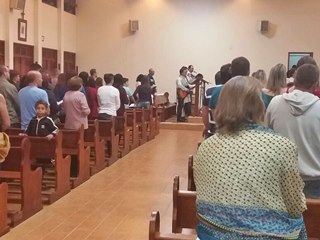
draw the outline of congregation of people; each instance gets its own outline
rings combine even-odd
[[[306,209],[306,199],[320,198],[320,137],[319,133],[320,115],[319,84],[319,69],[315,60],[308,56],[300,59],[296,65],[287,72],[284,64],[277,64],[271,68],[268,78],[264,70],[258,70],[250,76],[250,62],[245,57],[240,57],[227,64],[223,65],[216,75],[216,85],[207,89],[203,101],[202,116],[204,124],[204,133],[205,139],[199,147],[193,166],[194,172],[194,179],[197,191],[197,213],[199,222],[197,228],[198,239],[203,240],[234,239],[308,239],[302,214]]]
[[[41,69],[40,65],[36,63],[29,68],[31,69],[20,81],[20,76],[15,70],[10,70],[4,65],[0,66],[0,92],[1,102],[3,106],[1,113],[1,131],[5,131],[9,127],[21,127],[22,130],[27,130],[29,124],[36,117],[39,122],[41,117],[37,116],[37,107],[39,103],[46,103],[45,107],[48,108],[47,114],[54,124],[63,123],[66,129],[78,129],[83,123],[85,130],[88,125],[88,120],[99,119],[104,120],[112,118],[114,116],[123,116],[125,109],[131,106],[136,106],[142,108],[147,108],[151,106],[153,102],[153,97],[156,91],[154,76],[154,70],[150,69],[147,75],[140,74],[137,79],[138,86],[133,93],[128,86],[128,79],[119,74],[114,75],[110,73],[104,74],[103,79],[98,77],[96,69],[90,69],[90,74],[87,72],[81,72],[77,75],[68,73],[63,73],[57,74],[57,71],[49,72]],[[43,136],[40,132],[37,131],[37,136]]]

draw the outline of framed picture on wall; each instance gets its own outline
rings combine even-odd
[[[18,19],[18,40],[21,41],[27,41],[27,20],[23,19]]]
[[[309,56],[313,57],[313,52],[289,52],[288,55],[288,70],[292,68],[293,65],[297,65],[297,63],[300,59],[301,58],[305,56]]]

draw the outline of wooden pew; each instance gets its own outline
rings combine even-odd
[[[195,229],[198,222],[197,220],[196,205],[196,192],[186,191],[180,190],[179,187],[179,176],[175,176],[174,178],[173,189],[173,204],[172,227],[172,232],[175,233],[181,233],[183,229],[187,228],[188,229]]]
[[[59,131],[62,131],[63,135],[62,147],[62,151],[64,155],[75,155],[77,156],[78,166],[78,173],[77,177],[72,177],[70,178],[71,182],[71,187],[74,188],[78,186],[90,178],[90,147],[85,147],[84,140],[84,129],[83,125],[77,130],[60,129]]]
[[[139,146],[139,128],[136,122],[136,113],[135,109],[129,109],[131,110],[126,110],[127,120],[127,126],[129,130],[130,134],[130,151],[131,151]]]
[[[30,217],[42,209],[41,190],[42,169],[38,168],[33,171],[31,170],[30,149],[30,140],[26,137],[18,139],[17,141],[11,141],[11,148],[5,161],[1,165],[0,177],[3,181],[7,181],[9,183],[8,198],[8,216],[10,221],[10,225],[13,227]],[[18,144],[18,140],[20,140],[19,146],[14,144]]]
[[[115,117],[115,132],[116,136],[118,133],[119,137],[119,148],[120,158],[121,158],[130,152],[130,130],[128,126],[127,125],[127,114],[125,111],[124,116],[119,116]]]
[[[7,205],[8,191],[8,187],[6,183],[1,183],[0,186],[0,237],[8,232],[9,232],[10,229],[7,223],[7,211],[8,207]]]
[[[158,135],[159,134],[160,124],[160,116],[158,107],[153,106],[152,109],[153,114],[153,118],[155,122],[155,135]]]
[[[142,109],[137,108],[134,110],[132,110],[130,109],[126,111],[135,111],[136,115],[136,123],[138,126],[139,132],[138,136],[139,146],[140,146],[146,142],[147,142],[147,131],[146,127],[145,118],[144,110]]]
[[[42,181],[43,185],[42,190],[42,199],[44,204],[50,204],[56,201],[65,195],[70,192],[70,165],[71,159],[69,155],[63,157],[62,143],[63,141],[63,135],[62,131],[58,131],[57,135],[49,141],[44,137],[29,137],[31,144],[31,160],[37,164],[44,165],[46,170],[44,174],[43,172],[43,177]],[[54,165],[42,162],[46,159],[54,159]]]
[[[12,127],[8,128],[5,132],[9,135],[11,135],[15,136],[19,134],[19,133],[23,133],[24,131],[19,128],[10,128]]]
[[[319,240],[320,238],[320,199],[307,199],[306,204],[307,202],[307,209],[303,214],[305,225],[307,230],[308,240]]]
[[[88,146],[93,151],[94,157],[90,163],[90,174],[91,176],[98,172],[102,170],[106,167],[105,156],[105,150],[104,152],[105,146],[105,141],[100,137],[99,124],[97,119],[88,123],[88,129],[85,130],[84,135],[85,146]]]
[[[143,108],[145,121],[146,127],[147,142],[155,138],[155,123],[156,125],[155,120],[153,117],[153,109],[151,108],[145,108],[144,110]]]
[[[118,158],[119,146],[119,134],[115,134],[115,120],[116,119],[112,118],[109,120],[98,120],[100,137],[105,141],[107,148],[108,152],[107,161],[107,166],[109,166],[115,162]],[[111,149],[108,148],[112,147],[111,148]]]
[[[196,191],[196,188],[194,180],[193,167],[193,155],[191,155],[189,156],[188,165],[188,185],[187,190],[190,191]]]
[[[319,240],[320,238],[320,200],[318,199],[307,199],[306,201],[307,205],[307,209],[303,214],[305,225],[307,230],[308,240]],[[196,191],[196,187],[194,183],[193,168],[193,156],[191,155],[189,156],[188,171],[188,191]]]
[[[196,191],[196,188],[194,180],[193,167],[193,155],[191,155],[189,156],[188,165],[188,186],[187,190],[190,191]],[[202,142],[200,140],[197,144],[197,149],[199,148]]]
[[[151,217],[149,224],[149,240],[194,240],[198,237],[197,236],[193,234],[189,235],[185,234],[176,234],[172,233],[164,234],[160,232],[160,216],[159,212],[152,212]]]
[[[159,109],[160,118],[161,122],[163,122],[167,120],[169,118],[176,114],[176,103],[170,103],[169,100],[169,95],[167,92],[163,94],[157,94],[155,97],[155,104]]]

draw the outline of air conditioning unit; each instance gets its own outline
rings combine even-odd
[[[263,20],[260,22],[259,31],[262,33],[268,33],[269,29],[269,21],[267,20]]]
[[[135,32],[139,30],[139,21],[137,20],[129,20],[129,28],[131,32]]]
[[[10,0],[10,9],[24,10],[25,8],[25,6],[26,0]]]

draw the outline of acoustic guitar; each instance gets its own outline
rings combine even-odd
[[[190,93],[181,89],[178,89],[177,93],[179,98],[183,99]]]
[[[190,88],[189,91],[185,91],[181,89],[178,89],[177,92],[178,97],[184,99],[187,95],[191,93],[190,91],[196,87],[194,86]]]

